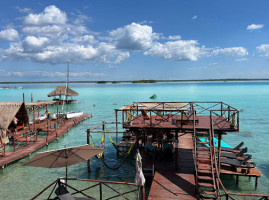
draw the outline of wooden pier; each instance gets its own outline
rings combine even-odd
[[[234,195],[240,196],[244,194],[233,194],[226,191],[220,179],[220,174],[232,175],[236,176],[236,182],[238,183],[238,176],[256,177],[256,187],[258,178],[261,174],[254,164],[253,166],[249,159],[241,163],[235,158],[234,160],[230,159],[230,163],[240,163],[240,165],[236,164],[230,164],[225,170],[220,167],[224,165],[221,153],[221,142],[222,135],[228,132],[239,132],[239,110],[229,105],[222,102],[137,102],[115,110],[116,114],[116,124],[120,121],[117,114],[120,112],[122,128],[126,130],[132,135],[131,141],[135,141],[136,145],[140,150],[144,148],[146,154],[143,158],[143,168],[150,172],[150,166],[154,174],[153,180],[148,199],[152,200],[159,199],[221,199],[222,196],[228,199],[236,199],[231,196]],[[172,144],[174,148],[174,159],[167,160],[164,149],[164,144]],[[244,196],[262,197],[267,199],[269,195],[263,194],[248,194]],[[148,157],[147,152],[157,156],[157,160],[153,155],[153,160],[150,164]],[[218,138],[218,145],[216,148],[214,138]],[[222,188],[226,194],[219,193]],[[118,126],[116,126],[116,134],[118,131]],[[150,148],[147,150],[147,144]]]
[[[147,200],[165,200],[172,199],[179,200],[183,199],[190,200],[195,200],[195,185],[194,170],[193,149],[194,149],[193,145],[192,134],[187,132],[187,134],[181,133],[183,134],[179,134],[178,141],[179,141],[178,146],[178,163],[179,169],[175,171],[173,163],[166,163],[168,162],[163,163],[156,161],[155,164],[155,173],[149,195]]]
[[[13,162],[28,155],[32,153],[51,142],[57,139],[68,131],[71,127],[80,122],[92,116],[90,115],[92,114],[83,114],[85,115],[67,120],[57,129],[52,129],[48,135],[48,136],[41,138],[37,138],[37,141],[33,142],[22,148],[14,152],[6,151],[5,155],[4,157],[0,157],[0,166],[3,168],[8,164]]]

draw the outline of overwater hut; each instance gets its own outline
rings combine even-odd
[[[27,110],[25,104],[22,102],[0,102],[0,150],[2,150],[3,146],[7,143],[9,142],[8,135],[8,133],[12,133],[16,130],[23,129],[25,129],[23,128],[29,126],[29,118]],[[16,119],[17,123],[15,126],[14,122],[14,119]]]
[[[75,91],[69,88],[70,87],[62,86],[57,86],[57,88],[48,94],[48,97],[54,97],[53,100],[58,101],[60,102],[58,103],[72,103],[76,101],[76,100],[71,99],[69,100],[68,101],[68,97],[78,96],[79,94]],[[63,95],[66,98],[62,98]]]

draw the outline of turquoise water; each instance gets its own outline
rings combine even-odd
[[[258,168],[264,175],[260,178],[257,190],[254,187],[254,179],[250,181],[246,178],[240,178],[239,185],[235,187],[235,180],[228,177],[224,177],[224,183],[229,191],[248,193],[269,193],[269,157],[267,154],[269,151],[269,82],[213,82],[193,83],[189,83],[168,83],[146,84],[71,84],[71,88],[77,91],[80,95],[77,97],[78,103],[68,107],[69,111],[84,111],[86,114],[92,112],[94,116],[89,120],[83,121],[80,125],[73,128],[57,141],[50,143],[48,147],[44,147],[38,151],[44,151],[58,148],[81,145],[86,143],[86,132],[87,128],[92,128],[98,125],[103,121],[115,121],[115,114],[114,109],[131,103],[137,101],[150,101],[149,97],[155,93],[158,95],[157,101],[222,101],[240,110],[240,133],[229,133],[224,137],[224,141],[233,147],[243,140],[253,156],[252,161],[256,162]],[[33,156],[29,157],[25,158],[7,166],[0,174],[0,199],[4,198],[13,199],[28,199],[32,197],[56,178],[65,176],[65,169],[48,169],[20,166]],[[134,171],[133,163],[129,162],[117,171],[114,171],[104,168],[101,161],[94,158],[91,161],[91,173],[88,175],[86,163],[82,163],[68,167],[69,177],[73,177],[134,182]],[[47,94],[53,90],[56,86],[55,84],[42,84],[31,85],[26,84],[22,90],[8,89],[0,89],[0,101],[22,101],[22,95],[24,92],[26,101],[30,102],[31,92],[35,100],[49,100]],[[106,142],[106,161],[112,165],[116,165],[118,162],[115,151],[107,137]],[[93,134],[94,143],[100,144],[101,138],[101,134]]]

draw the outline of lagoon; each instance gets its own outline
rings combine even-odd
[[[86,113],[93,113],[93,118],[85,121],[73,128],[57,141],[50,143],[48,147],[41,148],[38,152],[66,147],[82,145],[86,143],[86,129],[95,127],[103,121],[115,121],[115,114],[114,109],[138,101],[152,101],[148,98],[153,94],[156,93],[158,97],[155,101],[222,101],[240,110],[240,133],[229,133],[223,138],[225,142],[232,146],[244,141],[249,153],[253,155],[252,161],[256,162],[258,168],[263,174],[259,181],[257,190],[255,190],[254,183],[254,179],[249,182],[248,178],[240,178],[239,185],[235,186],[235,178],[224,177],[224,183],[229,192],[256,193],[269,193],[269,156],[266,155],[269,151],[269,82],[265,81],[238,82],[234,82],[192,82],[170,83],[149,83],[145,84],[141,83],[133,84],[129,83],[111,84],[69,84],[71,88],[78,92],[77,103],[67,107],[63,107],[64,110],[77,111],[82,111]],[[0,172],[0,199],[30,199],[42,189],[57,178],[65,176],[65,169],[48,169],[29,167],[23,167],[22,164],[29,160],[32,156],[24,158],[7,166],[4,170]],[[99,159],[91,158],[91,173],[88,175],[86,163],[82,163],[69,167],[69,177],[88,178],[95,179],[134,182],[134,167],[132,162],[127,162],[123,167],[116,171],[114,171],[104,168],[103,164]],[[0,101],[22,101],[22,97],[24,92],[26,102],[30,102],[32,92],[34,100],[51,100],[46,95],[54,89],[57,84],[23,84],[23,89],[0,89]],[[115,150],[112,146],[108,138],[105,143],[107,151],[105,152],[106,161],[114,165],[118,163]],[[96,134],[92,136],[97,146],[101,141],[101,134]]]

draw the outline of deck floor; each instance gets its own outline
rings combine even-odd
[[[149,195],[148,200],[159,200],[157,199],[167,200],[178,199],[195,200],[195,185],[194,172],[193,149],[193,144],[191,132],[186,134],[179,134],[178,154],[179,170],[175,172],[173,162],[168,164],[168,163],[157,162],[155,165],[156,172],[153,180]]]
[[[185,120],[181,120],[181,116],[179,115],[175,115],[172,117],[168,117],[170,116],[162,115],[163,119],[161,120],[155,115],[151,115],[149,119],[145,119],[142,115],[138,115],[130,122],[125,122],[124,125],[125,128],[152,128],[173,129],[177,128],[189,130],[187,129],[193,129],[193,120],[190,116],[190,118],[182,118]],[[229,122],[223,117],[221,117],[213,116],[213,120],[214,128],[215,130],[236,131],[236,128],[231,126],[230,122]],[[196,116],[196,128],[199,129],[210,129],[210,116]]]
[[[71,127],[77,123],[86,119],[90,117],[92,115],[88,114],[85,114],[81,116],[76,118],[71,119],[67,121],[61,126],[56,130],[57,132],[57,138],[56,136],[55,130],[50,132],[49,136],[47,137],[42,138],[38,138],[38,140],[14,152],[6,152],[6,154],[4,157],[0,157],[0,166],[2,166],[6,165],[32,153],[37,150],[58,138],[68,131]]]

